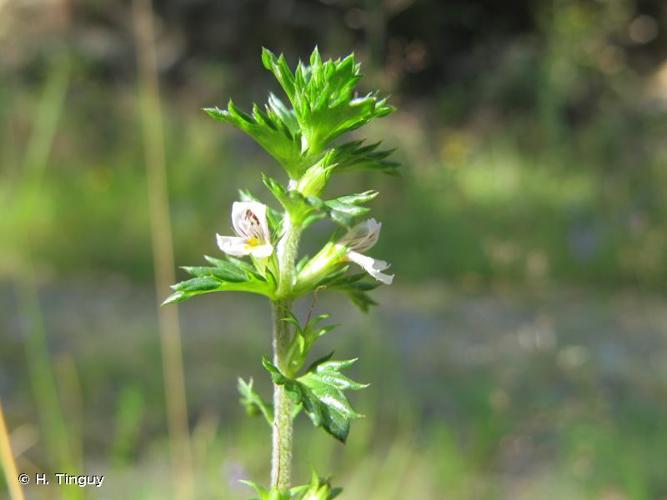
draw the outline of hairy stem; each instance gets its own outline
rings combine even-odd
[[[290,486],[293,429],[292,414],[293,404],[283,385],[274,384],[274,411],[273,434],[271,487],[286,491]],[[289,311],[289,304],[285,302],[273,302],[273,338],[274,364],[283,372],[287,372],[287,352],[289,347],[290,337],[289,323],[283,320]]]
[[[284,373],[289,374],[289,361],[287,356],[291,339],[290,324],[283,320],[289,316],[291,304],[288,298],[292,292],[295,279],[295,264],[301,230],[299,226],[292,223],[287,213],[283,222],[284,233],[276,249],[279,270],[278,283],[276,294],[278,298],[273,304],[273,363]],[[293,403],[285,390],[284,386],[274,384],[274,411],[273,436],[271,486],[280,490],[287,490],[290,486],[293,426],[292,417]]]

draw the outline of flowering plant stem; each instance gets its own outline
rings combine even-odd
[[[391,284],[394,276],[384,273],[390,264],[365,254],[378,241],[381,224],[374,219],[359,220],[371,210],[365,206],[379,194],[372,190],[331,199],[321,198],[332,173],[356,170],[375,170],[392,174],[398,164],[386,159],[390,152],[377,150],[379,143],[364,146],[363,141],[335,142],[338,137],[394,110],[375,91],[359,98],[354,89],[361,76],[360,67],[352,55],[342,59],[323,61],[316,48],[311,55],[309,65],[299,64],[293,73],[282,56],[277,57],[265,48],[262,55],[263,65],[275,75],[290,101],[291,107],[271,93],[264,111],[255,104],[251,115],[242,112],[230,100],[227,109],[207,108],[206,112],[217,120],[232,124],[250,135],[284,168],[289,178],[286,185],[266,175],[262,181],[281,207],[277,210],[262,203],[247,191],[240,191],[241,200],[232,205],[233,235],[217,235],[218,246],[227,258],[205,257],[211,266],[188,266],[183,268],[192,278],[174,285],[174,292],[164,303],[181,302],[197,295],[214,292],[241,291],[263,295],[271,301],[273,313],[273,357],[261,360],[273,383],[273,404],[266,403],[253,387],[253,381],[238,380],[241,401],[249,415],[262,415],[272,429],[271,485],[269,489],[248,481],[243,481],[254,488],[261,500],[332,500],[342,491],[314,472],[309,483],[299,486],[291,486],[293,420],[301,410],[314,424],[342,443],[346,443],[352,419],[364,417],[353,410],[345,391],[356,391],[367,387],[340,373],[357,360],[332,360],[330,354],[306,364],[316,340],[333,329],[333,325],[320,325],[329,315],[308,316],[302,323],[291,308],[298,298],[326,289],[343,292],[364,311],[375,303],[367,293],[380,283]],[[325,217],[342,227],[344,232],[335,232],[316,255],[298,260],[300,236],[309,225]],[[358,265],[377,282],[367,282],[364,274],[349,274],[350,264]]]
[[[284,385],[273,384],[274,413],[272,451],[271,487],[284,490],[290,487],[292,449],[293,425],[292,417],[293,405]],[[282,371],[286,371],[287,355],[290,338],[289,324],[285,321],[290,311],[290,303],[282,301],[273,302],[273,361]]]
[[[292,450],[293,422],[292,415],[293,403],[288,394],[284,385],[273,383],[273,391],[274,411],[271,486],[280,490],[288,489],[290,485]],[[291,295],[295,274],[295,262],[300,238],[301,228],[292,221],[288,214],[285,214],[283,225],[284,234],[279,243],[276,250],[279,272],[279,278],[276,293],[278,297]],[[291,340],[290,323],[286,320],[292,315],[291,308],[291,302],[287,299],[273,301],[273,363],[284,373],[290,373],[288,353]]]

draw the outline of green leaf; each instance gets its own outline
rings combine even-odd
[[[328,215],[336,222],[348,228],[354,225],[356,220],[370,212],[370,208],[362,206],[377,197],[378,192],[373,190],[351,195],[343,196],[330,200],[324,202]]]
[[[248,277],[247,273],[233,266],[218,267],[202,266],[183,266],[181,268],[191,275],[202,278],[212,277],[231,282],[240,282],[247,281]]]
[[[368,311],[370,307],[378,304],[370,296],[368,292],[374,290],[379,286],[379,282],[364,280],[368,277],[365,273],[361,273],[350,275],[346,274],[347,266],[346,267],[328,276],[320,282],[317,286],[327,289],[339,291],[346,293],[354,304],[364,312]]]
[[[187,266],[182,268],[188,273],[194,277],[171,286],[174,292],[163,301],[163,305],[185,301],[194,296],[206,293],[225,291],[239,291],[259,294],[272,298],[275,287],[275,282],[264,279],[250,264],[228,256],[226,260],[205,256],[206,260],[214,266]]]
[[[221,109],[217,107],[205,108],[204,111],[216,120],[233,125],[248,134],[276,160],[281,164],[291,177],[296,178],[300,177],[303,159],[301,153],[301,134],[295,126],[296,120],[294,116],[289,113],[274,95],[263,112],[257,105],[253,105],[252,114],[247,114],[236,107],[230,98],[227,109]]]
[[[321,327],[318,325],[331,316],[327,314],[323,314],[310,318],[304,326],[302,327],[296,317],[290,312],[290,316],[284,319],[294,325],[294,334],[287,353],[287,365],[291,373],[297,373],[304,363],[314,342],[319,338],[334,329],[337,325],[329,325]]]
[[[293,497],[289,492],[282,492],[276,488],[269,490],[259,485],[252,481],[246,480],[240,480],[240,482],[254,489],[259,496],[259,500],[289,500]]]
[[[262,48],[262,61],[266,69],[271,71],[279,82],[285,92],[291,101],[294,96],[295,85],[294,80],[294,76],[287,64],[285,57],[281,54],[278,58],[269,50],[265,48]]]
[[[294,137],[300,136],[300,127],[293,109],[288,108],[276,95],[270,92],[268,100],[268,106],[280,119],[288,128]]]
[[[284,386],[295,402],[300,404],[315,426],[320,426],[327,432],[340,441],[344,443],[349,433],[350,423],[352,419],[364,417],[354,411],[343,391],[348,390],[359,390],[368,386],[353,381],[340,373],[341,369],[349,366],[354,363],[357,359],[346,361],[329,361],[330,355],[315,362],[304,375],[295,379],[289,377],[284,374],[265,357],[262,364],[270,373],[274,383]]]
[[[262,415],[270,427],[273,425],[273,409],[271,403],[265,403],[259,395],[253,390],[253,381],[252,377],[247,383],[242,378],[238,378],[238,390],[241,396],[240,402],[245,408],[248,415],[253,416]]]
[[[373,170],[380,171],[387,174],[394,175],[398,174],[399,163],[387,159],[393,152],[393,150],[377,151],[380,142],[364,146],[362,141],[352,141],[332,148],[332,162],[336,164],[336,172],[342,172],[368,170]]]
[[[280,204],[288,211],[288,207],[290,207],[294,202],[290,199],[290,195],[287,189],[283,185],[267,175],[262,173],[262,181],[267,188],[273,195]]]
[[[262,357],[262,363],[263,367],[268,371],[272,378],[273,382],[279,385],[285,385],[290,379],[284,376],[280,371],[267,357]]]
[[[214,266],[218,269],[224,269],[230,272],[242,271],[251,276],[261,277],[261,276],[252,265],[240,259],[231,256],[227,256],[223,259],[204,255],[205,260]]]

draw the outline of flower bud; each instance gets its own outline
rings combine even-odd
[[[344,262],[347,249],[343,246],[337,243],[329,242],[311,259],[306,264],[298,274],[296,288],[304,291],[314,286],[331,273],[335,271],[340,264]]]
[[[296,190],[306,197],[319,195],[326,185],[329,179],[332,170],[337,164],[330,164],[330,155],[326,155],[323,159],[306,170],[306,171],[300,179],[296,181]]]

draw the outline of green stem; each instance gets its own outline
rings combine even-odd
[[[283,223],[284,233],[276,248],[279,272],[276,294],[277,300],[273,302],[273,363],[285,374],[290,374],[288,354],[291,338],[290,323],[284,320],[289,316],[291,304],[289,298],[293,290],[295,279],[295,265],[301,229],[299,224],[294,224],[287,213]],[[284,491],[290,488],[293,424],[292,417],[293,403],[283,386],[274,384],[274,410],[271,487]]]
[[[289,489],[290,485],[293,429],[292,414],[293,404],[283,385],[274,384],[274,411],[273,434],[271,487],[283,491]],[[284,320],[290,308],[289,304],[285,302],[273,302],[273,317],[274,321],[273,334],[274,363],[283,373],[287,372],[287,353],[290,341],[290,332],[289,323]]]
[[[285,213],[283,224],[283,235],[277,245],[276,252],[278,263],[278,285],[275,294],[278,300],[284,300],[289,297],[292,292],[295,281],[295,263],[298,250],[299,241],[302,229],[299,224],[295,224],[290,217],[288,213]]]

